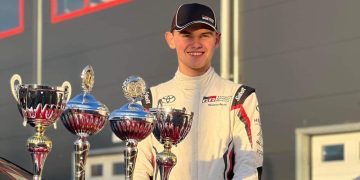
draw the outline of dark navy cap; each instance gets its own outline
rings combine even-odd
[[[217,27],[215,14],[211,8],[205,5],[200,4],[196,3],[192,3],[190,4],[184,4],[179,7],[172,21],[171,30],[181,31],[191,25],[200,23],[208,25],[212,29],[217,32]]]

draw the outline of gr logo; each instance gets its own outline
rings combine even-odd
[[[171,103],[175,101],[176,99],[177,98],[173,95],[167,95],[169,96],[165,96],[160,100],[164,103]]]

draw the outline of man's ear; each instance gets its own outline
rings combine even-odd
[[[168,45],[171,49],[175,49],[174,37],[173,33],[169,32],[166,32],[165,35],[165,39]]]
[[[218,33],[216,35],[216,39],[215,46],[217,49],[220,45],[221,35],[221,33]]]

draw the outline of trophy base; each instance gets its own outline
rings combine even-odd
[[[48,154],[51,151],[52,147],[52,141],[45,135],[44,134],[44,127],[40,125],[36,125],[36,133],[27,140],[27,148],[31,155],[33,161],[34,171],[34,175],[33,179],[40,180],[41,178],[43,167]]]
[[[156,155],[156,162],[159,168],[160,172],[161,180],[168,180],[169,178],[170,173],[172,169],[176,164],[177,163],[177,159],[176,155],[171,152],[171,142],[168,140],[166,140],[164,144],[164,151]]]

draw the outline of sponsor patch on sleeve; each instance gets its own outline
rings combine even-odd
[[[235,94],[234,98],[232,103],[231,110],[240,108],[240,105],[243,104],[247,97],[251,95],[251,94],[255,92],[255,89],[248,86],[242,85],[242,87],[241,85]]]

